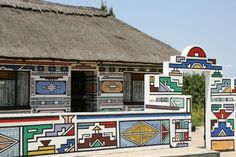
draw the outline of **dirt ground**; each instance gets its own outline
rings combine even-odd
[[[192,135],[192,147],[203,148],[204,148],[204,127],[198,127],[196,130],[196,132],[193,132]],[[221,152],[220,155],[222,157],[236,157],[236,151],[233,151],[229,152]]]

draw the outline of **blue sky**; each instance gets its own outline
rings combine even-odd
[[[236,0],[106,0],[106,4],[110,7],[114,7],[113,8],[117,18],[131,25],[153,37],[162,41],[181,51],[188,45],[199,45],[203,47],[207,54],[208,58],[215,58],[219,64],[223,65],[224,69],[224,77],[236,77],[236,51],[234,48],[234,43],[236,46]],[[100,8],[101,0],[48,0],[48,1],[81,6],[91,6]]]

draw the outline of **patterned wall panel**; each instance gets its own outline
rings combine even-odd
[[[172,146],[175,147],[185,147],[189,146],[189,144],[191,140],[190,134],[191,130],[191,124],[190,126],[191,120],[187,119],[180,119],[182,120],[176,119],[178,120],[172,120],[172,125],[173,123],[175,128],[174,131],[175,129],[174,137],[172,137]]]
[[[20,154],[20,127],[8,127],[4,128],[0,128],[0,156],[5,157],[15,156],[19,156]]]
[[[122,111],[124,109],[123,102],[123,73],[121,72],[111,72],[107,73],[105,72],[101,72],[99,73],[98,82],[98,88],[97,86],[98,92],[97,101],[98,111],[109,111],[118,110]]]
[[[56,122],[49,124],[43,124],[35,125],[23,126],[22,129],[22,149],[23,147],[22,154],[24,156],[43,155],[56,154],[67,153],[74,152],[75,150],[75,125],[73,121],[74,116],[67,115],[65,116],[60,117],[62,122]]]
[[[31,107],[33,112],[36,112],[40,110],[40,108],[45,110],[49,107],[48,111],[57,112],[51,108],[63,108],[64,111],[70,111],[70,67],[70,63],[66,62],[58,62],[28,61],[9,61],[9,64],[1,63],[0,64],[2,70],[19,71],[29,71],[31,75],[30,82],[30,87],[31,85],[30,92],[31,90],[30,99]],[[59,65],[55,65],[56,62]],[[18,64],[13,64],[15,62]],[[51,63],[53,65],[48,65]],[[55,105],[53,107],[50,105]]]
[[[35,112],[60,112],[64,111],[66,112],[70,111],[71,98],[70,79],[69,67],[59,66],[40,66],[36,68],[38,70],[32,71],[31,78],[31,103],[32,111]],[[57,109],[61,108],[61,110],[55,110],[56,107]]]
[[[162,92],[175,92],[182,93],[182,86],[180,85],[183,85],[179,83],[179,79],[174,79],[170,77],[165,77],[161,76],[160,78],[159,76],[159,90],[157,91]]]
[[[64,81],[36,81],[36,94],[41,95],[53,95],[62,94],[66,94],[66,82]]]
[[[101,88],[102,93],[122,93],[123,89],[123,83],[120,81],[102,81],[101,84],[102,90]]]
[[[46,156],[55,154],[60,155],[64,155],[67,153],[78,153],[91,151],[92,154],[94,150],[99,150],[148,146],[155,146],[168,148],[173,145],[172,139],[175,139],[175,142],[181,143],[186,142],[186,138],[185,129],[188,128],[186,119],[182,119],[186,116],[182,114],[163,114],[157,113],[153,114],[141,112],[137,112],[136,114],[125,113],[121,114],[111,113],[90,113],[84,114],[80,113],[74,114],[67,114],[63,113],[59,114],[46,114],[34,115],[30,114],[20,115],[10,115],[7,117],[0,115],[0,156],[6,157],[11,156],[37,156],[42,155]],[[184,132],[184,139],[182,139],[182,135],[177,135],[177,133],[181,133]],[[175,130],[177,131],[173,137],[170,133]],[[173,122],[173,118],[179,118]],[[176,126],[176,130],[172,128]]]
[[[78,151],[85,150],[100,149],[115,148],[117,147],[117,122],[115,121],[107,121],[103,122],[96,122],[82,123],[78,123]]]
[[[158,145],[168,144],[170,143],[169,132],[169,120],[155,120],[157,121],[151,120],[153,121],[124,121],[120,122],[120,147],[132,147],[139,146]]]

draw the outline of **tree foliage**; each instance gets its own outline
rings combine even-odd
[[[105,2],[102,0],[101,1],[101,5],[100,10],[106,12],[112,16],[115,16],[114,12],[112,7],[108,7],[106,3],[107,2]]]
[[[191,95],[192,97],[192,102],[193,108],[197,108],[199,106],[203,107],[205,103],[205,76],[202,74],[195,74],[191,75],[187,74],[189,75],[184,75],[183,84],[183,94],[186,95]]]
[[[106,4],[106,3],[103,2],[103,0],[101,1],[101,5],[100,10],[103,11],[108,12],[108,8]]]
[[[192,74],[194,75],[186,74],[188,75],[184,75],[183,84],[183,94],[186,95],[191,95],[192,97],[192,121],[193,125],[197,125],[195,126],[202,125],[204,122],[204,116],[205,98],[205,78],[204,74]]]

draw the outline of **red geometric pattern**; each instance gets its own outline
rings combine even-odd
[[[165,141],[165,140],[169,134],[169,131],[163,123],[162,124],[162,142]]]
[[[187,56],[190,57],[199,57],[206,58],[206,55],[203,49],[199,47],[194,47],[192,48],[191,48]]]
[[[219,119],[227,119],[232,112],[226,112],[226,110],[224,109],[220,109],[220,111],[218,112],[213,112],[215,116]]]

